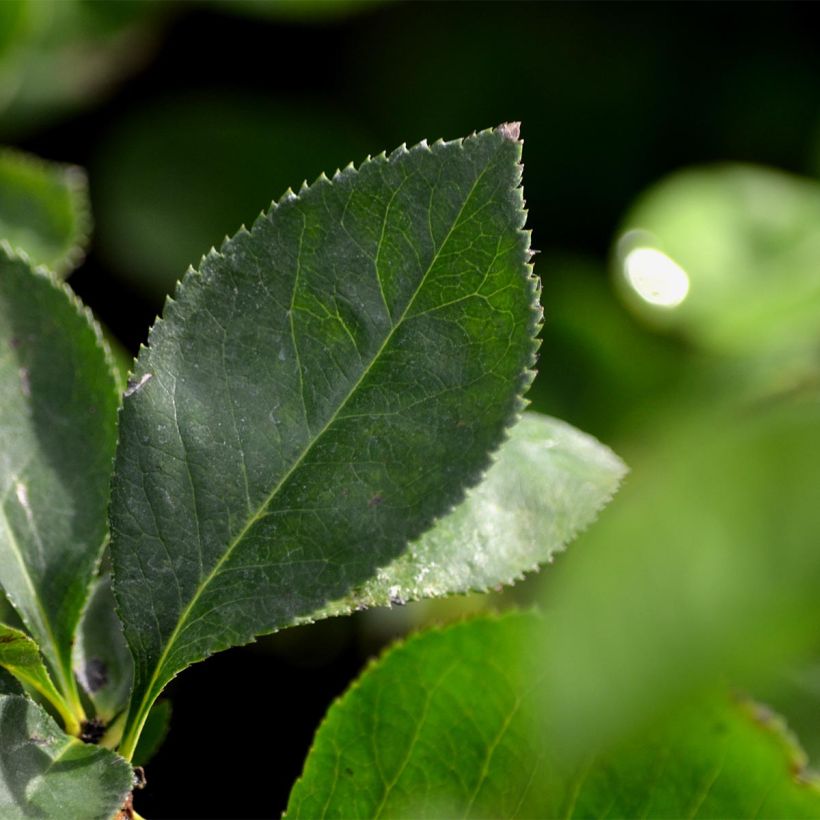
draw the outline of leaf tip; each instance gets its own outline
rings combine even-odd
[[[503,137],[509,141],[516,142],[520,140],[520,132],[521,122],[509,122],[507,123],[503,123],[496,128],[496,131]]]

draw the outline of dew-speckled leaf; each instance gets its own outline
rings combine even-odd
[[[77,695],[71,670],[71,643],[106,534],[106,510],[116,433],[117,391],[99,332],[67,287],[0,248],[0,501],[0,583],[50,665],[55,684],[70,701]]]
[[[622,461],[604,445],[560,420],[529,412],[513,427],[482,483],[468,491],[464,501],[423,536],[409,545],[407,551],[352,593],[311,615],[312,621],[373,606],[383,606],[458,593],[487,590],[512,583],[547,562],[589,524],[616,491],[626,469]]]
[[[29,257],[34,265],[43,265],[60,274],[66,274],[77,265],[82,258],[91,227],[90,208],[85,174],[80,168],[50,162],[10,149],[0,149],[0,238]]]
[[[521,405],[520,395],[530,381],[539,311],[524,220],[518,128],[505,125],[461,140],[398,149],[291,194],[187,273],[140,354],[122,412],[111,511],[116,598],[135,661],[134,703],[123,748],[128,756],[152,701],[179,670],[211,653],[288,624],[339,597],[390,561],[462,497],[465,487],[477,483]]]
[[[114,753],[98,746],[86,744],[63,733],[42,708],[22,696],[0,695],[0,816],[5,820],[33,818],[92,820],[110,820],[122,805],[133,784],[133,773],[129,765]]]
[[[667,818],[820,817],[820,788],[805,770],[805,760],[780,723],[755,705],[720,694],[701,699],[658,723],[646,734],[603,755],[568,767],[539,717],[542,693],[533,641],[543,628],[536,615],[515,613],[493,618],[486,617],[421,634],[393,649],[371,667],[330,710],[316,736],[302,776],[292,790],[287,815],[291,818],[405,818],[662,817]]]
[[[116,614],[110,575],[106,573],[95,580],[92,592],[82,617],[74,648],[74,667],[77,678],[94,705],[97,716],[108,722],[126,706],[133,679],[133,662],[122,631],[122,625]]]
[[[28,635],[17,629],[0,623],[0,665],[22,683],[34,689],[54,706],[74,733],[79,733],[80,726],[65,703],[63,698],[57,690],[45,665],[38,646]]]

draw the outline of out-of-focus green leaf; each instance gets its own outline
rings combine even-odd
[[[275,20],[280,19],[304,22],[326,22],[348,17],[376,8],[384,4],[385,0],[204,0],[208,4],[217,6],[227,12]]]
[[[691,414],[683,428],[656,433],[631,459],[632,476],[616,500],[550,575],[547,598],[551,614],[547,676],[559,740],[567,755],[620,736],[672,702],[726,674],[751,683],[815,644],[820,616],[820,506],[816,503],[817,466],[820,461],[820,406],[815,395],[722,410],[705,409]]]
[[[750,704],[715,696],[699,700],[637,737],[603,755],[568,765],[545,724],[539,719],[545,695],[533,642],[545,625],[534,615],[510,614],[497,618],[483,618],[417,635],[373,664],[330,711],[318,731],[303,774],[291,793],[287,817],[386,817],[641,817],[820,817],[820,785],[802,778],[805,760],[779,723]]]
[[[351,594],[311,615],[310,621],[362,609],[474,591],[482,591],[512,583],[547,562],[592,521],[615,492],[626,470],[623,464],[607,447],[561,421],[528,412],[510,432],[510,439],[498,450],[497,458],[480,485],[468,491],[465,501],[409,547],[406,552]]]
[[[540,311],[524,219],[518,126],[503,125],[460,140],[400,148],[284,196],[276,207],[203,259],[199,271],[189,270],[140,354],[122,411],[111,506],[114,589],[135,663],[135,685],[122,750],[129,758],[150,707],[166,683],[182,669],[214,652],[290,624],[344,594],[393,559],[476,484],[523,404],[521,395],[531,381]]]
[[[0,153],[0,239],[6,240],[12,247],[26,254],[35,265],[44,265],[59,274],[66,274],[81,261],[89,235],[91,224],[87,185],[84,172],[78,167],[47,162],[32,156],[4,148]]]
[[[772,706],[779,714],[783,715],[798,732],[801,745],[806,751],[811,769],[820,772],[820,663],[815,650],[810,659],[787,665],[777,670],[771,680],[753,690],[755,697]]]
[[[58,710],[66,725],[66,729],[75,735],[79,734],[80,728],[76,718],[66,704],[61,694],[57,691],[45,666],[37,644],[27,635],[19,630],[0,624],[0,665],[20,681],[34,689],[45,698]]]
[[[133,761],[135,766],[145,766],[157,752],[168,734],[172,712],[171,702],[167,700],[160,700],[155,703],[149,714],[135,750]]]
[[[6,0],[0,4],[0,58],[13,46],[20,36],[25,20],[27,0]]]
[[[0,495],[0,583],[45,656],[56,684],[79,719],[83,716],[72,671],[71,645],[106,533],[106,511],[116,435],[116,413],[119,397],[99,330],[68,288],[7,250],[0,247]]]
[[[6,820],[24,820],[28,818],[81,818],[89,820],[110,820],[122,805],[133,785],[133,774],[130,766],[114,753],[96,746],[86,744],[61,732],[50,717],[36,704],[24,697],[12,695],[0,695],[0,734],[3,740],[0,750],[0,815]]]
[[[263,95],[211,92],[206,96],[176,97],[131,110],[103,140],[92,175],[98,244],[108,266],[146,293],[160,298],[171,291],[185,269],[198,261],[204,249],[219,245],[227,233],[255,220],[261,205],[296,181],[315,176],[317,167],[331,169],[345,165],[351,156],[362,156],[375,147],[351,120],[318,104],[301,106],[276,104]]]
[[[96,580],[81,621],[74,649],[74,667],[78,679],[94,705],[98,717],[108,722],[126,706],[133,679],[133,662],[123,635],[122,625],[115,611],[115,603],[111,588],[110,575],[106,574]]]
[[[728,165],[684,170],[664,180],[645,193],[626,218],[615,254],[617,280],[628,303],[650,322],[679,331],[696,344],[717,352],[769,354],[773,349],[816,348],[819,335],[817,317],[820,310],[820,184],[768,169],[749,166]]]
[[[152,29],[160,17],[166,16],[174,5],[153,0],[120,0],[110,3],[87,0],[26,0],[22,3],[4,0],[0,14],[0,26],[8,21],[11,28],[0,34],[0,134],[6,140],[50,119],[57,117],[101,96],[119,80],[141,64],[153,43]]]
[[[682,344],[649,331],[621,304],[606,278],[604,265],[596,259],[545,253],[539,257],[539,266],[550,273],[543,281],[543,303],[549,306],[549,318],[542,331],[543,347],[550,353],[539,361],[539,371],[529,395],[535,409],[563,418],[607,441],[626,438],[654,423],[668,404],[673,414],[679,412],[682,400],[703,401],[703,391],[692,388],[692,355]],[[710,384],[708,395],[711,400],[714,394]]]

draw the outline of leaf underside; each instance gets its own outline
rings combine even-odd
[[[458,593],[479,592],[510,584],[549,561],[588,525],[612,497],[627,469],[619,458],[593,438],[556,419],[529,412],[511,429],[509,440],[502,445],[491,468],[480,484],[467,492],[464,502],[408,547],[407,551],[352,593],[322,608],[305,620],[317,620],[375,606],[385,606]]]
[[[71,675],[71,645],[89,583],[106,534],[105,514],[116,435],[116,410],[119,396],[98,331],[65,286],[57,283],[42,271],[32,270],[28,262],[0,250],[0,414],[0,583],[50,664],[57,684],[63,692],[74,687]]]
[[[596,758],[569,767],[543,723],[544,691],[538,676],[537,636],[543,628],[537,615],[514,613],[494,618],[487,617],[421,634],[392,650],[370,668],[330,710],[316,736],[302,776],[292,791],[287,816],[292,818],[463,817],[777,817],[820,817],[820,787],[803,778],[804,759],[779,724],[750,704],[721,696],[708,697],[668,719],[647,735]]]
[[[123,748],[128,755],[150,706],[167,681],[191,662],[304,617],[372,575],[462,498],[464,488],[477,482],[522,404],[520,396],[530,382],[539,312],[524,218],[518,132],[505,126],[458,141],[398,149],[287,195],[248,231],[243,229],[184,278],[137,360],[133,389],[122,408],[111,512],[116,597],[135,662],[134,702]]]
[[[110,575],[104,574],[96,579],[83,615],[74,648],[73,657],[75,673],[84,690],[94,705],[96,715],[108,722],[126,706],[133,679],[133,663],[122,633],[122,626],[116,614]]]
[[[111,751],[86,744],[61,732],[50,717],[36,704],[24,697],[4,694],[0,696],[0,735],[3,741],[0,747],[0,815],[6,820],[21,818],[82,818],[86,820],[110,820],[120,807],[132,788],[133,774],[129,765]]]
[[[91,228],[91,221],[86,178],[81,168],[48,162],[11,149],[0,149],[0,239],[27,256],[34,265],[43,265],[60,275],[66,275],[81,261]]]

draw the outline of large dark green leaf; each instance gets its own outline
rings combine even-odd
[[[650,732],[605,754],[568,766],[541,718],[544,694],[532,641],[544,627],[534,615],[511,614],[497,618],[483,618],[419,635],[391,651],[368,670],[340,701],[332,706],[316,737],[303,774],[290,796],[289,818],[467,817],[507,818],[512,817],[820,817],[820,787],[803,772],[804,760],[780,724],[753,705],[719,696],[704,698],[659,723]]]
[[[99,332],[71,293],[42,272],[32,270],[28,263],[0,249],[0,424],[0,583],[49,663],[56,684],[78,716],[82,716],[72,672],[71,644],[106,531],[105,513],[115,440],[118,396]]]
[[[81,260],[90,229],[90,209],[85,175],[80,168],[50,163],[14,150],[4,149],[0,152],[0,238],[27,255],[35,265],[42,264],[59,273],[67,273]]]
[[[520,395],[530,380],[538,318],[520,187],[520,144],[515,126],[504,126],[458,141],[398,149],[283,197],[276,207],[203,259],[199,271],[189,271],[137,360],[133,388],[124,403],[112,498],[115,593],[135,663],[134,701],[122,749],[129,756],[153,700],[179,670],[211,653],[293,622],[340,596],[397,555],[463,496],[464,487],[477,483],[521,404]]]
[[[0,815],[6,820],[21,818],[81,818],[85,820],[109,820],[121,807],[133,784],[133,774],[129,765],[114,753],[93,745],[88,745],[61,732],[50,717],[38,706],[25,697],[0,694]]]
[[[585,528],[614,494],[626,468],[608,448],[562,421],[527,412],[513,429],[483,481],[468,492],[464,502],[408,547],[407,551],[350,594],[310,615],[312,620],[362,609],[460,593],[488,590],[502,584],[511,584],[548,561]]]

